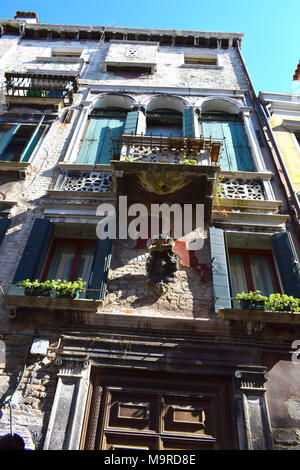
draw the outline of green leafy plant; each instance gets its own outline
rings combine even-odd
[[[76,295],[85,290],[85,288],[86,282],[82,280],[83,279],[79,277],[77,281],[72,282],[57,280],[56,291],[56,296],[59,297],[69,297],[73,298],[77,296]]]
[[[283,294],[275,293],[277,294],[271,294],[267,300],[265,304],[265,306],[266,310],[273,311],[287,311],[300,312],[300,299],[296,298]]]
[[[256,291],[251,291],[247,293],[242,292],[244,293],[238,294],[237,293],[236,298],[240,300],[248,300],[261,301],[265,301],[268,299],[267,297],[262,295],[260,290],[254,290]]]
[[[20,285],[25,288],[25,295],[40,296],[72,297],[70,298],[74,298],[79,293],[85,289],[86,282],[81,279],[83,278],[78,278],[78,280],[73,282],[57,279],[59,280],[49,280],[42,282],[38,280],[30,281],[30,279],[23,280]]]
[[[262,295],[260,290],[256,290],[255,291],[251,291],[247,293],[245,293],[237,294],[237,298],[240,302],[241,308],[243,309],[256,310],[264,310],[265,304],[266,300],[267,302],[267,297]]]

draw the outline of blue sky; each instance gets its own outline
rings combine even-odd
[[[32,0],[14,0],[1,5],[0,18],[13,18],[17,10],[37,12],[41,23],[101,25],[107,26],[118,25],[124,27],[137,27],[171,29],[186,29],[202,31],[222,31],[241,32],[245,34],[242,51],[252,78],[256,91],[267,91],[283,93],[300,93],[300,84],[293,82],[293,75],[300,58],[300,36],[299,32],[300,0],[152,0],[148,1],[138,0],[54,0],[50,1]]]

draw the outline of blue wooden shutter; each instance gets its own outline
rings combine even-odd
[[[230,131],[232,138],[232,142],[234,149],[236,159],[237,171],[255,171],[252,159],[247,137],[243,124],[239,122],[229,122]]]
[[[40,138],[43,131],[41,128],[41,126],[44,120],[45,116],[42,116],[42,117],[37,125],[26,146],[22,153],[21,158],[20,156],[20,161],[24,162],[28,162],[32,153]]]
[[[3,242],[5,235],[8,229],[11,224],[11,219],[4,217],[0,219],[0,244]]]
[[[109,118],[106,130],[106,132],[102,132],[101,135],[98,151],[96,164],[110,164],[111,159],[112,155],[112,138],[115,133],[115,138],[119,141],[122,134],[124,130],[125,120],[124,118]]]
[[[137,133],[138,121],[139,115],[139,111],[131,111],[133,112],[128,112],[127,115],[124,128],[124,134],[131,134],[135,135]]]
[[[288,232],[280,232],[272,235],[272,240],[273,252],[276,259],[279,272],[283,287],[286,294],[293,296],[300,299],[300,268],[299,263],[293,243],[291,236]]]
[[[41,274],[42,269],[45,262],[45,259],[49,249],[53,231],[53,223],[47,219],[35,219],[32,229],[25,248],[17,269],[13,282],[15,285],[25,279],[33,280],[38,279]]]
[[[120,133],[123,132],[125,119],[111,118],[101,118],[91,117],[89,121],[85,135],[80,148],[76,163],[83,164],[110,164],[111,157],[112,153],[111,132],[116,132]]]
[[[184,110],[183,117],[183,136],[186,137],[195,137],[196,133],[195,132],[195,113],[194,108],[190,107],[192,108],[187,108]]]
[[[97,157],[98,147],[100,143],[100,139],[101,135],[107,131],[108,118],[90,118],[86,131],[85,135],[83,139],[77,159],[76,163],[81,164],[95,164]]]
[[[203,121],[202,124],[203,137],[207,139],[211,138],[214,139],[223,139],[223,143],[219,161],[222,171],[254,171],[254,168],[248,143],[243,124],[239,122],[221,121]]]
[[[220,308],[231,308],[229,280],[227,265],[226,247],[225,244],[224,231],[221,229],[213,227],[209,228],[210,236],[210,241],[212,269],[214,293],[215,305],[215,310],[217,313]]]
[[[9,129],[3,132],[1,132],[0,137],[0,160],[3,161],[11,161],[14,154],[6,155],[5,156],[5,152],[9,144],[13,137],[20,127],[20,124],[18,124],[13,126]]]
[[[110,266],[112,249],[113,244],[113,240],[106,238],[108,239],[102,240],[98,239],[97,242],[91,273],[88,289],[97,289],[97,291],[88,291],[86,297],[89,299],[104,300],[106,291],[107,281],[108,274]]]

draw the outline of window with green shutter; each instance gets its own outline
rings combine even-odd
[[[238,122],[237,120],[215,119],[209,119],[207,120],[203,118],[200,122],[200,135],[207,139],[211,138],[214,139],[221,139],[223,143],[220,156],[220,161],[221,170],[226,171],[255,171],[253,163],[246,133],[242,122]]]
[[[124,130],[126,118],[126,113],[115,113],[115,116],[106,115],[93,113],[89,118],[80,148],[76,163],[81,164],[110,164],[112,156],[112,149],[113,151],[112,140],[113,136],[121,135]]]
[[[147,113],[147,122],[146,135],[160,136],[167,137],[182,137],[182,113],[170,110],[161,109],[153,111]]]
[[[36,219],[32,228],[14,277],[13,284],[18,284],[27,279],[33,280],[60,279],[69,281],[73,281],[81,277],[86,283],[87,291],[81,296],[90,299],[104,299],[106,291],[108,273],[110,268],[113,240],[87,239],[57,238],[53,239],[54,229],[54,223],[47,219]]]
[[[12,125],[13,124],[6,124],[0,125],[0,161],[13,162],[19,161],[24,162],[28,162],[45,129],[45,125],[43,125],[44,115],[38,124],[24,124],[20,123]]]

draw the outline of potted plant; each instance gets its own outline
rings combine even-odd
[[[52,281],[48,280],[43,282],[39,282],[38,280],[31,281],[28,279],[22,281],[21,286],[25,288],[24,292],[26,296],[39,296],[50,297],[54,291],[56,285],[55,281]]]
[[[81,291],[82,292],[85,288],[86,282],[81,280],[83,279],[78,277],[78,281],[70,282],[58,280],[56,282],[56,286],[55,290],[56,294],[56,297],[63,298],[78,298]]]
[[[240,305],[242,309],[249,310],[264,310],[265,306],[265,302],[267,301],[267,297],[262,295],[261,296],[261,291],[257,290],[255,291],[250,291],[249,293],[245,293],[237,294],[236,298],[240,301]]]
[[[289,296],[284,294],[275,293],[277,294],[271,294],[267,300],[265,304],[266,311],[267,310],[272,311],[299,312],[300,310],[300,299],[294,298],[293,296]]]

